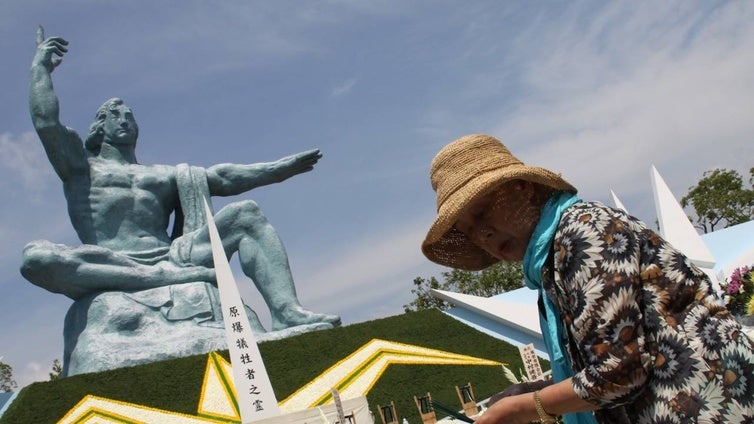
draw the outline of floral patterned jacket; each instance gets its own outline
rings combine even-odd
[[[547,294],[560,309],[568,339],[565,343],[574,369],[573,386],[580,398],[604,408],[594,413],[599,422],[676,423],[698,422],[729,423],[754,422],[754,346],[714,292],[706,275],[677,250],[638,220],[620,211],[595,202],[575,204],[564,212],[555,236],[552,261],[543,271],[543,286]]]

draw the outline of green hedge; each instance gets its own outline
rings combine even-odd
[[[517,348],[473,329],[436,310],[426,310],[347,326],[331,330],[305,334],[283,340],[260,343],[259,347],[277,397],[282,400],[370,340],[376,338],[433,348],[508,363],[512,371],[523,369]],[[0,424],[13,423],[55,423],[87,394],[188,414],[196,413],[207,356],[199,355],[190,357],[109,371],[68,377],[54,382],[35,383],[24,388],[0,420]],[[405,417],[411,422],[421,422],[412,397],[431,392],[433,398],[447,405],[460,407],[454,386],[471,382],[478,399],[489,397],[508,385],[501,368],[486,366],[454,366],[394,365],[388,369],[366,397],[379,423],[378,405],[386,405],[394,400],[399,417]],[[227,351],[221,353],[228,359]]]

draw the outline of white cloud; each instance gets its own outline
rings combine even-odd
[[[420,246],[430,222],[429,218],[401,222],[381,232],[356,239],[334,251],[327,252],[330,260],[319,263],[304,271],[305,285],[296,286],[299,293],[311,303],[327,310],[338,311],[346,309],[363,319],[363,313],[374,314],[376,305],[381,305],[395,313],[401,312],[401,306],[409,300],[412,279],[420,275],[425,276],[439,274],[440,267],[429,262],[420,251]]]
[[[581,10],[568,12],[563,20],[539,22],[525,37],[519,38],[517,48],[528,53],[514,52],[513,56],[526,59],[519,67],[523,70],[524,92],[512,112],[510,107],[490,115],[491,127],[524,161],[561,172],[589,197],[607,198],[609,189],[615,189],[619,195],[644,193],[649,202],[649,168],[653,163],[666,178],[677,196],[681,197],[706,169],[722,167],[747,171],[754,153],[751,140],[754,129],[751,100],[754,87],[754,46],[753,7],[751,3],[731,3],[711,12],[683,3],[656,5],[612,2],[587,18]]]
[[[33,361],[25,364],[25,367],[21,374],[23,379],[27,381],[44,381],[49,379],[49,374],[45,367],[39,363]],[[52,366],[52,362],[50,368],[50,370]]]
[[[280,2],[244,2],[196,3],[184,8],[154,8],[154,14],[143,14],[128,5],[119,5],[112,13],[118,10],[126,16],[123,20],[102,22],[102,33],[126,33],[130,36],[115,48],[103,47],[101,41],[86,47],[95,49],[76,59],[84,72],[110,72],[116,74],[128,72],[140,76],[139,85],[141,89],[158,86],[161,90],[189,88],[197,79],[214,78],[227,72],[255,69],[278,65],[295,57],[323,55],[327,53],[341,30],[346,29],[365,16],[377,17],[395,14],[406,8],[399,2],[385,2],[379,5],[368,5],[364,2]],[[138,18],[149,31],[133,31],[131,19]],[[74,43],[73,50],[84,47]],[[91,40],[77,40],[88,44]],[[123,67],[122,63],[129,63],[129,67]]]
[[[0,157],[0,178],[5,183],[0,186],[0,195],[5,201],[6,207],[0,210],[0,241],[7,254],[0,257],[0,267],[13,267],[12,271],[6,272],[8,279],[12,275],[16,275],[20,253],[24,245],[33,239],[42,237],[58,240],[65,238],[69,239],[73,234],[65,209],[60,181],[51,168],[37,135],[32,132],[25,132],[19,135],[6,132],[0,134],[0,149],[3,153]],[[0,286],[4,283],[0,279]]]
[[[332,89],[331,94],[332,97],[339,97],[343,95],[349,94],[357,82],[356,78],[350,78],[345,81],[337,85]]]
[[[398,223],[387,229],[377,230],[362,237],[357,237],[342,245],[328,245],[326,249],[313,252],[306,256],[293,258],[296,265],[293,270],[298,297],[303,306],[319,312],[340,314],[346,324],[403,313],[402,306],[412,300],[410,291],[414,277],[438,276],[445,268],[430,262],[420,251],[420,246],[430,222],[430,216],[419,219]],[[232,263],[234,275],[244,302],[256,312],[265,327],[269,327],[270,319],[267,305],[242,272],[235,259]]]
[[[52,174],[40,142],[35,133],[30,131],[17,135],[6,132],[0,134],[0,150],[3,154],[0,158],[0,165],[3,169],[4,179],[20,183],[21,187],[14,185],[6,186],[6,189],[21,190],[32,192],[37,192],[44,189]]]
[[[62,359],[63,341],[62,329],[64,317],[71,301],[63,296],[51,295],[32,296],[33,293],[40,294],[41,290],[25,282],[17,282],[25,287],[7,288],[3,289],[9,293],[13,290],[13,302],[4,306],[0,312],[6,324],[3,328],[0,348],[7,364],[13,366],[13,373],[19,389],[33,382],[48,380],[54,359]]]

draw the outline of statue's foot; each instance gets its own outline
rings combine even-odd
[[[279,340],[298,335],[311,332],[323,330],[332,329],[333,325],[330,323],[326,323],[322,323],[304,324],[290,327],[280,330],[267,332],[260,334],[255,334],[256,341],[259,342],[275,340]]]
[[[272,316],[272,331],[276,331],[292,327],[313,324],[320,324],[324,329],[337,327],[341,325],[341,320],[339,316],[332,314],[316,313],[306,309],[299,305],[287,307],[276,316]]]

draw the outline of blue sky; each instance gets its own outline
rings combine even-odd
[[[70,42],[68,54],[52,76],[61,102],[61,120],[81,133],[86,131],[98,106],[109,97],[120,96],[133,109],[141,130],[136,154],[141,163],[213,165],[222,162],[263,162],[315,147],[325,155],[313,172],[234,198],[257,200],[287,247],[301,303],[313,309],[341,314],[346,324],[402,313],[414,277],[438,275],[443,269],[426,261],[418,249],[436,209],[428,178],[429,161],[444,144],[467,133],[484,132],[500,137],[522,161],[560,171],[588,199],[610,202],[609,190],[614,190],[632,214],[653,223],[654,219],[649,166],[655,165],[679,199],[708,169],[720,167],[747,172],[754,156],[754,2],[690,1],[637,2],[569,1],[236,1],[65,1],[10,0],[0,3],[0,178],[0,246],[0,356],[13,367],[19,385],[46,379],[54,358],[62,358],[62,321],[71,301],[27,283],[18,273],[23,245],[36,238],[72,245],[79,244],[68,219],[60,183],[50,167],[32,127],[27,108],[28,71],[35,48],[35,28],[41,23],[49,35],[60,35]],[[235,268],[243,297],[267,323],[269,315],[251,283]],[[215,199],[217,208],[234,199]]]

